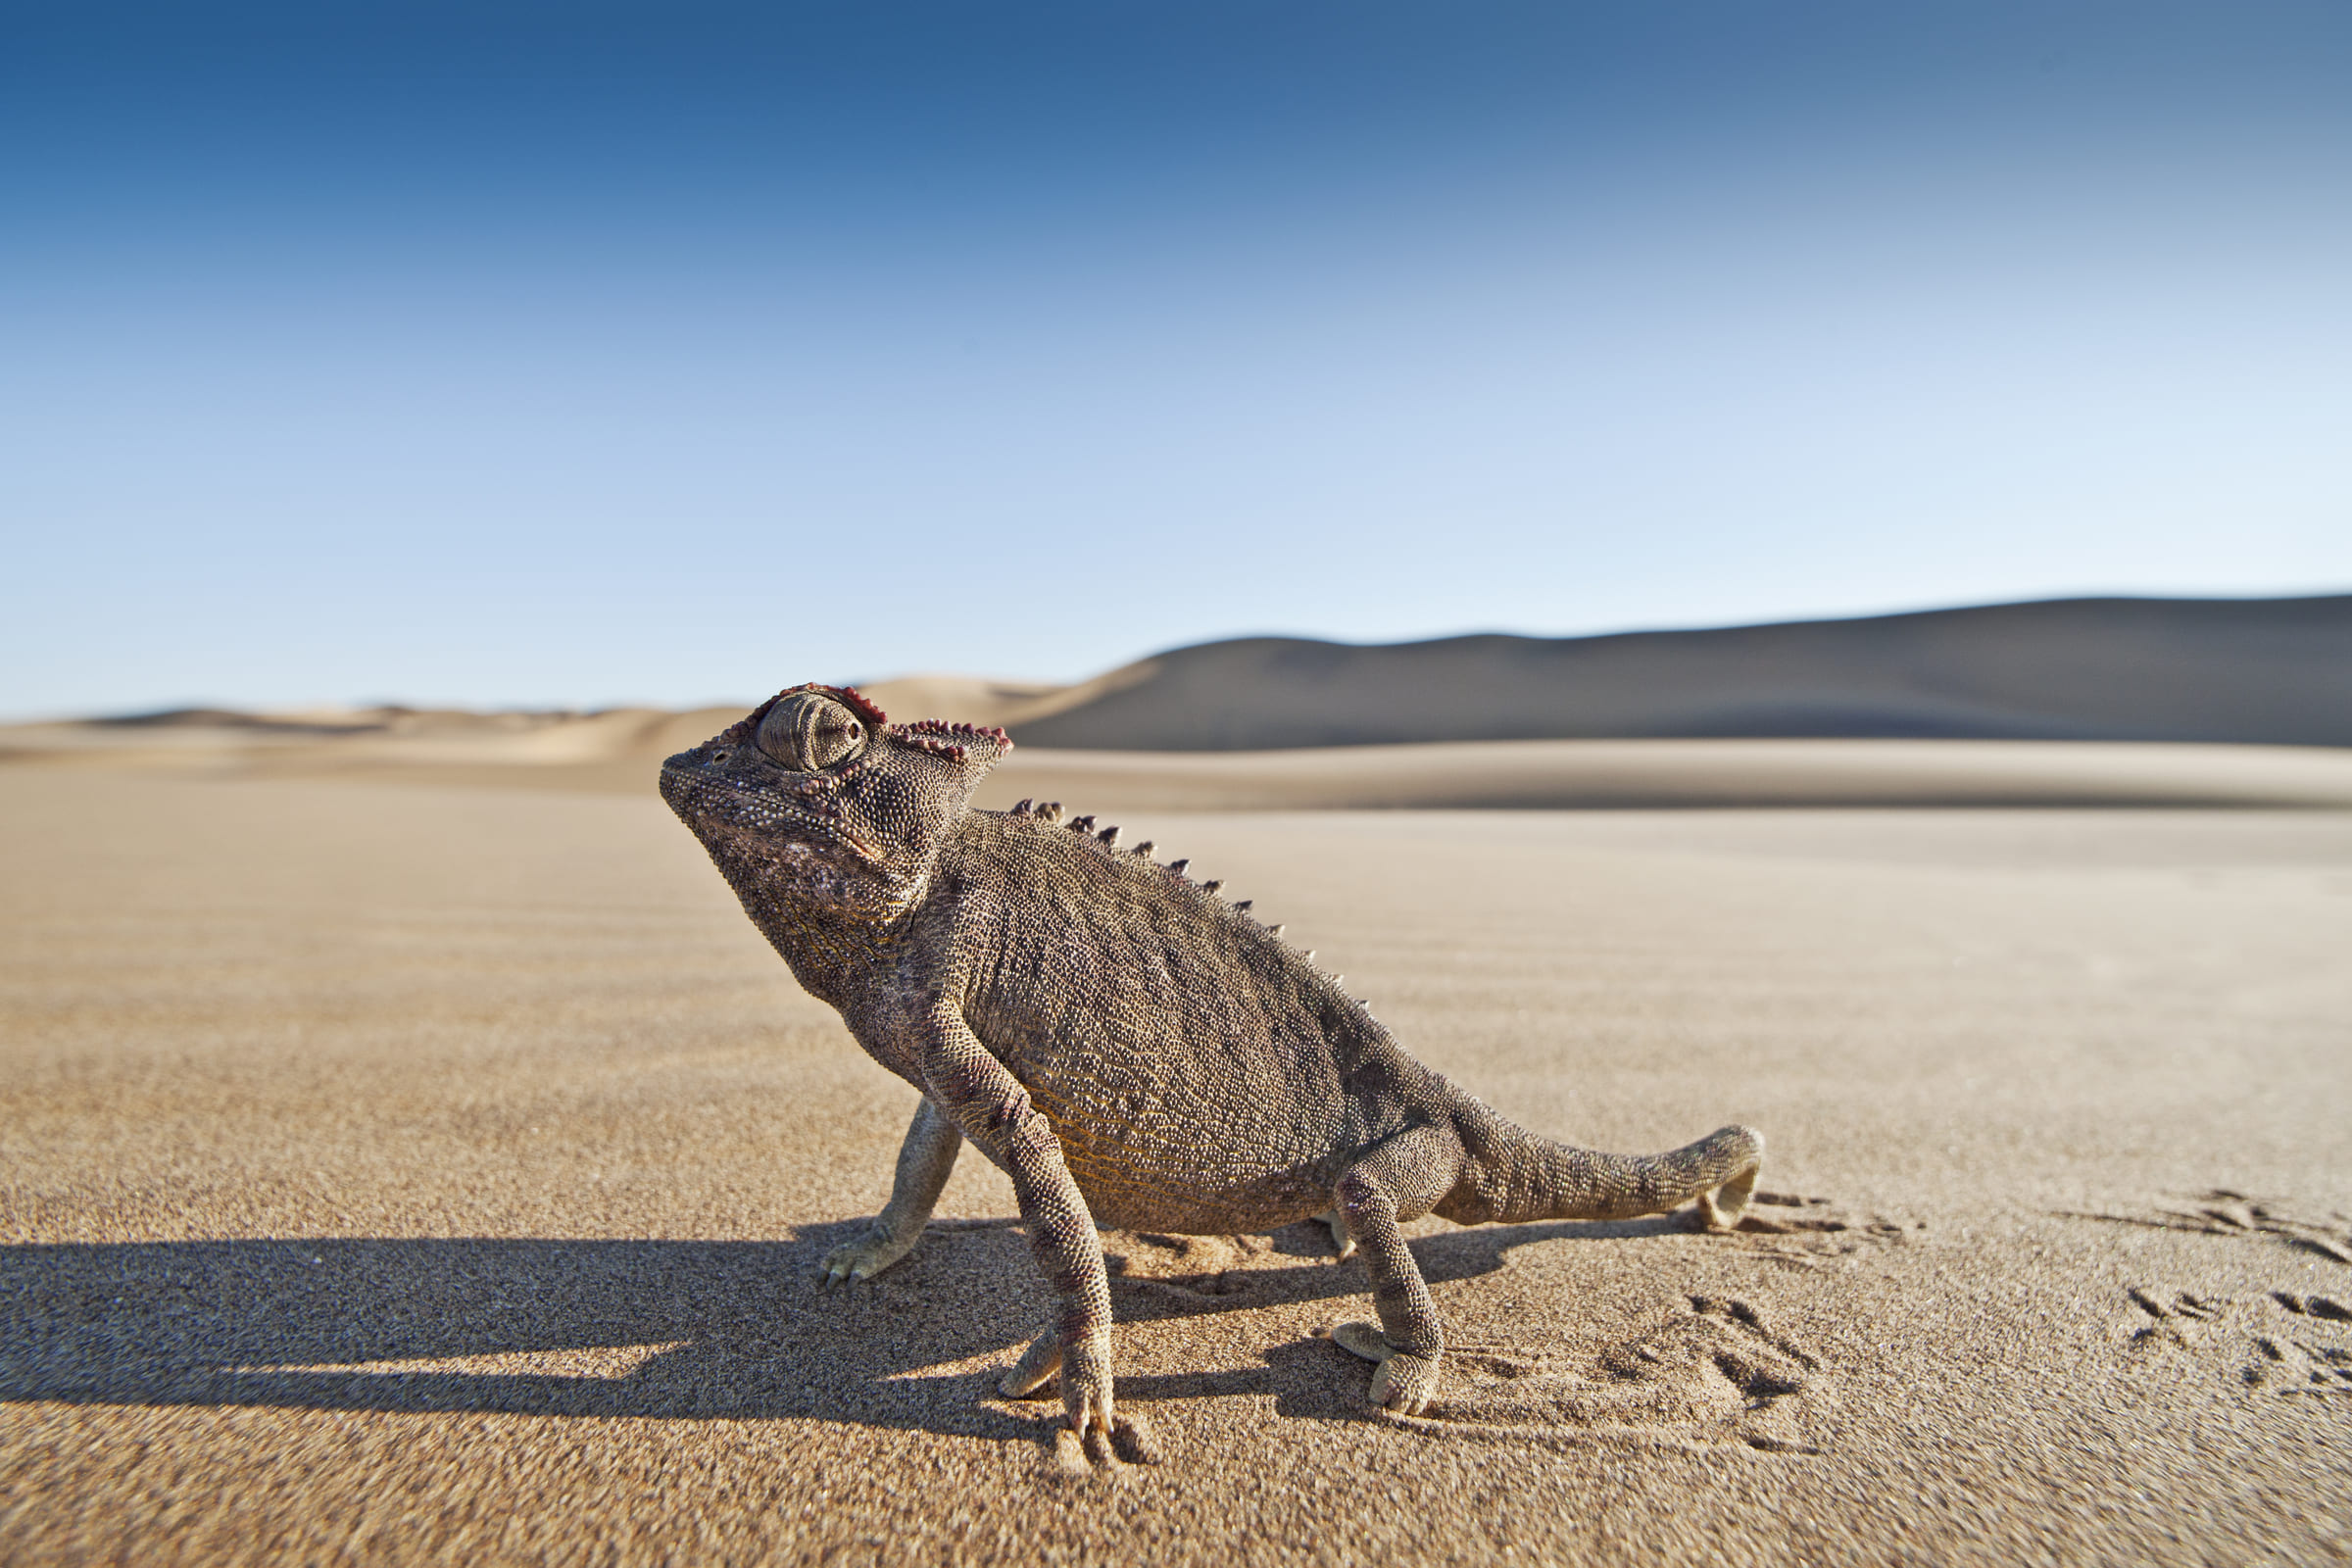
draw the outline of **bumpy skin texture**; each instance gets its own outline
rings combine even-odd
[[[1430,1211],[1461,1223],[1630,1217],[1696,1200],[1710,1228],[1735,1224],[1752,1190],[1763,1149],[1759,1135],[1735,1125],[1666,1155],[1624,1157],[1560,1145],[1515,1126],[1406,1054],[1365,1009],[1270,929],[1167,864],[1054,806],[1002,812],[971,809],[971,792],[1011,744],[1001,731],[928,721],[894,726],[855,690],[808,685],[784,692],[710,742],[666,760],[661,788],[808,992],[838,1009],[861,1047],[924,1096],[899,1159],[893,1197],[868,1235],[826,1259],[826,1281],[859,1280],[893,1264],[914,1245],[966,1139],[1008,1175],[1059,1313],[1004,1382],[1006,1394],[1031,1394],[1057,1373],[1069,1423],[1098,1458],[1135,1446],[1112,1401],[1109,1292],[1096,1225],[1194,1234],[1256,1233],[1320,1214],[1343,1250],[1363,1253],[1381,1325],[1343,1325],[1337,1343],[1376,1363],[1374,1403],[1417,1415],[1439,1388],[1442,1324],[1398,1227]]]

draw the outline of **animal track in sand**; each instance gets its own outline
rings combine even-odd
[[[1870,1246],[1902,1245],[1925,1224],[1906,1226],[1882,1216],[1850,1214],[1828,1199],[1772,1192],[1757,1192],[1734,1231],[1741,1236],[1771,1239],[1750,1244],[1748,1250],[1781,1262],[1803,1268],[1822,1268],[1836,1258],[1850,1255]]]
[[[2132,1313],[2124,1332],[2133,1353],[2180,1351],[2211,1366],[2216,1374],[2254,1393],[2352,1396],[2352,1289],[2321,1294],[2282,1290],[2254,1294],[2202,1293],[2133,1286],[2126,1293]],[[2352,1218],[2335,1212],[2321,1220],[2293,1212],[2284,1204],[2227,1189],[2212,1189],[2142,1212],[2073,1213],[2071,1217],[2279,1245],[2352,1267]]]
[[[2059,1211],[2062,1215],[2105,1222],[2218,1236],[2268,1239],[2352,1267],[2352,1218],[2335,1212],[2324,1220],[2299,1217],[2273,1200],[2259,1200],[2229,1189],[2213,1189],[2144,1213]]]
[[[2352,1302],[2340,1297],[2283,1291],[2246,1295],[2203,1295],[2132,1287],[2127,1293],[2130,1303],[2145,1321],[2131,1326],[2127,1343],[2134,1353],[2177,1348],[2212,1365],[2226,1377],[2234,1366],[2236,1382],[2254,1393],[2287,1396],[2332,1395],[2352,1397]]]
[[[1817,1357],[1768,1327],[1754,1306],[1741,1299],[1693,1297],[1660,1325],[1636,1339],[1609,1347],[1582,1365],[1477,1345],[1449,1348],[1446,1359],[1446,1390],[1423,1416],[1384,1418],[1419,1432],[1453,1437],[1569,1442],[1615,1440],[1704,1446],[1740,1444],[1766,1452],[1816,1454],[1819,1417],[1832,1399]]]

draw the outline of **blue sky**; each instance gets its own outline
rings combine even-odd
[[[1067,679],[1171,645],[1262,630],[1379,641],[1487,628],[1554,633],[1732,622],[2086,592],[2258,594],[2352,588],[2352,10],[2339,4],[356,4],[36,7],[0,4],[0,714],[359,700],[581,706],[752,697],[791,681],[940,669]]]

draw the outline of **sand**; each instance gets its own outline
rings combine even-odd
[[[2352,808],[2352,749],[2310,746],[1985,740],[1650,738],[1626,740],[1528,740],[1299,748],[1258,752],[1145,752],[1020,745],[983,786],[978,804],[1000,809],[1025,797],[1082,803],[1086,810],[1956,806],[2057,807],[2234,807]],[[743,715],[742,708],[678,711],[632,708],[593,713],[488,713],[378,710],[304,714],[181,713],[151,721],[74,721],[0,726],[0,763],[130,769],[228,778],[314,778],[652,795],[662,758],[710,738]],[[949,676],[876,686],[892,711],[988,715],[950,698],[1018,689]]]
[[[687,834],[644,795],[195,770],[0,767],[0,1557],[9,1562],[1005,1561],[2316,1562],[2352,1554],[2352,813],[2335,810],[2048,809],[1176,812],[1123,818],[1316,949],[1418,1054],[1527,1125],[1594,1145],[1656,1150],[1739,1118],[1770,1135],[1768,1229],[1707,1238],[1668,1220],[1414,1231],[1455,1348],[1442,1419],[1407,1426],[1363,1409],[1368,1371],[1318,1334],[1367,1307],[1358,1265],[1329,1262],[1311,1229],[1226,1240],[1111,1235],[1121,1399],[1156,1428],[1167,1462],[1103,1476],[1062,1472],[1051,1406],[996,1399],[992,1380],[1046,1310],[1004,1181],[968,1155],[919,1251],[866,1288],[819,1296],[808,1267],[881,1202],[912,1093],[869,1063],[761,945]]]

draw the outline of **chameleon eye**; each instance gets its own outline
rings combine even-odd
[[[855,756],[865,747],[866,728],[855,713],[839,702],[809,693],[796,693],[778,702],[763,718],[755,737],[759,749],[775,762],[794,771],[818,771]]]

